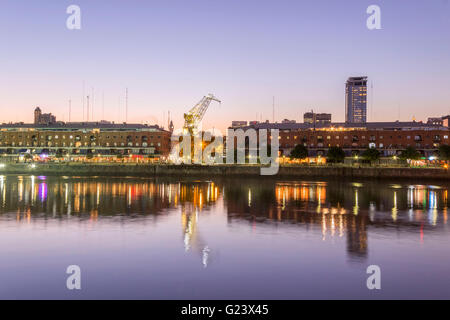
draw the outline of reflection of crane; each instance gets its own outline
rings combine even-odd
[[[203,97],[201,101],[194,106],[189,112],[184,114],[185,123],[183,128],[186,134],[188,131],[192,135],[196,135],[198,127],[211,102],[212,101],[216,101],[220,103],[222,102],[212,94],[208,95]]]
[[[182,225],[185,249],[186,252],[193,248],[195,251],[200,253],[202,257],[202,263],[205,268],[208,266],[209,261],[210,249],[198,235],[197,226],[198,212],[196,208],[194,212],[189,212],[189,208],[186,212],[186,208],[182,208]]]

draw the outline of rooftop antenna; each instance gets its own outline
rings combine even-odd
[[[104,90],[102,93],[102,120],[105,120],[104,113]]]
[[[94,97],[94,87],[92,87],[92,101],[91,106],[92,104],[91,111],[91,115],[92,113],[91,120],[94,121],[94,100],[95,102]]]
[[[125,105],[126,103],[126,109],[125,122],[128,122],[128,88],[126,88],[126,100]]]
[[[167,121],[168,127],[167,127],[169,130],[170,126],[170,109],[168,112],[168,123]]]
[[[67,121],[71,122],[71,99],[69,99],[69,120]]]
[[[89,122],[89,96],[87,96],[87,122]]]
[[[118,123],[120,123],[120,95],[118,98]]]
[[[275,96],[273,96],[273,108],[272,112],[273,114],[272,113],[273,117],[273,123],[275,123]]]
[[[82,92],[83,90],[82,95],[82,110],[83,108],[82,112],[83,114],[82,121],[84,121],[85,117],[85,82],[83,79]]]

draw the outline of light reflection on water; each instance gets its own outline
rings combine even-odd
[[[444,184],[424,184],[348,181],[298,181],[245,179],[189,180],[129,178],[18,176],[0,176],[0,252],[3,262],[0,267],[0,298],[170,298],[185,299],[208,298],[364,298],[431,297],[450,297],[450,291],[445,283],[450,265],[448,254],[448,186]],[[74,263],[90,271],[86,289],[76,293],[65,291],[64,266]],[[380,264],[385,276],[384,289],[376,295],[365,288],[365,268],[370,264]],[[427,281],[405,277],[404,271],[428,273]],[[32,276],[46,279],[47,285],[42,287]]]

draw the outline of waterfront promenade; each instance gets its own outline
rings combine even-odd
[[[112,164],[103,163],[99,164],[93,163],[9,163],[0,167],[0,174],[64,175],[89,175],[112,176],[174,176],[178,177],[182,176],[197,177],[220,176],[228,177],[233,176],[237,177],[248,176],[260,176],[260,166],[256,165],[181,165],[159,164]],[[423,168],[364,166],[358,167],[354,166],[334,165],[311,166],[305,165],[281,165],[276,177],[336,177],[388,179],[401,178],[450,180],[450,173],[448,169],[440,168]]]

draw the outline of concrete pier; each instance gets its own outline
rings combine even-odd
[[[260,176],[260,166],[252,165],[215,165],[211,166],[193,165],[138,164],[106,164],[84,163],[37,163],[33,164],[13,163],[8,163],[0,168],[0,175],[5,174],[57,175],[65,175],[69,176],[78,175],[122,176],[184,176],[199,177],[222,176],[227,177],[234,176],[238,177],[247,176],[255,177]],[[294,178],[309,177],[334,177],[367,178],[381,179],[386,178],[393,179],[398,178],[421,179],[427,178],[431,179],[446,180],[450,181],[450,170],[442,168],[418,168],[396,167],[364,167],[334,166],[280,166],[279,171],[276,177],[290,177]]]

